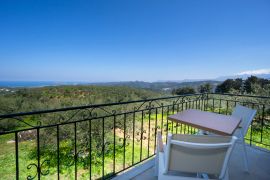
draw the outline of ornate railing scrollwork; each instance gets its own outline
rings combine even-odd
[[[27,180],[31,180],[35,179],[38,175],[39,174],[43,176],[44,176],[48,175],[50,171],[48,170],[50,169],[48,169],[44,171],[43,172],[43,168],[45,165],[50,166],[50,160],[45,160],[41,163],[40,168],[37,164],[33,163],[29,164],[27,167],[28,171],[29,170],[33,167],[37,168],[36,169],[36,172],[34,176],[29,175],[27,176]]]
[[[130,135],[126,135],[125,138],[121,137],[120,139],[119,137],[119,143],[120,141],[122,145],[120,147],[121,150],[124,146],[126,147],[130,145],[129,141],[128,143],[127,140],[128,139],[130,138]]]

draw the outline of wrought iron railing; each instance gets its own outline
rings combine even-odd
[[[5,179],[78,179],[108,179],[125,170],[155,155],[156,141],[156,137],[157,131],[161,131],[165,136],[168,132],[177,133],[196,133],[197,129],[186,125],[168,121],[167,116],[190,108],[226,114],[230,114],[236,103],[240,103],[258,110],[256,117],[253,121],[245,140],[251,145],[259,146],[270,149],[270,97],[264,97],[243,95],[221,94],[196,94],[123,102],[75,107],[33,112],[0,115],[0,152],[1,168],[0,166],[1,177]]]

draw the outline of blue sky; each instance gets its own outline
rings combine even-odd
[[[147,81],[193,79],[200,79],[213,78],[240,73],[244,71],[251,71],[270,68],[270,1],[256,0],[230,1],[202,0],[165,0],[161,1],[155,0],[151,1],[143,0],[114,0],[60,1],[55,0],[49,1],[33,0],[19,1],[1,0],[0,8],[0,80],[47,81],[87,81],[91,82],[141,80]]]

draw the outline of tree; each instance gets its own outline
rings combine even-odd
[[[172,94],[180,95],[187,94],[194,94],[195,93],[195,89],[191,87],[185,87],[181,88],[175,89],[172,91]]]
[[[259,78],[258,78],[255,76],[250,76],[249,78],[245,80],[244,87],[245,91],[248,93],[253,93],[256,91],[254,90],[256,89],[252,88],[252,85],[254,88],[254,84],[259,84]]]
[[[228,79],[226,80],[222,83],[217,86],[216,91],[216,92],[221,93],[227,93],[233,88],[234,80],[232,79]]]
[[[258,88],[263,88],[265,89],[270,83],[270,81],[266,79],[255,77],[257,76],[249,76],[251,77],[247,78],[244,84],[244,88],[245,92],[250,93],[256,93]]]
[[[213,86],[209,83],[204,84],[200,85],[198,89],[200,93],[211,93],[213,89]]]
[[[232,91],[235,92],[242,93],[243,89],[242,87],[243,85],[243,80],[240,78],[236,78],[238,79],[233,80],[235,79],[228,79],[226,80],[222,83],[217,86],[216,91],[216,92],[221,93],[228,93]]]
[[[243,80],[244,79],[238,78],[234,80],[233,89],[237,91],[242,93],[243,91]]]

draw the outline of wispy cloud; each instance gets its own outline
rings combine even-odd
[[[260,69],[256,70],[245,71],[235,74],[238,75],[253,75],[266,74],[270,74],[270,69]]]

